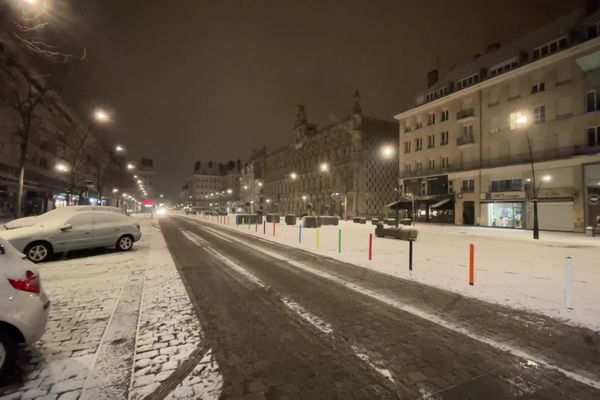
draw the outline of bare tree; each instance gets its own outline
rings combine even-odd
[[[9,84],[10,88],[7,94],[8,98],[5,105],[16,113],[17,119],[16,134],[20,141],[19,146],[20,151],[19,158],[19,177],[17,199],[17,203],[15,209],[17,218],[21,217],[22,213],[25,172],[27,163],[30,144],[32,140],[32,136],[36,134],[36,123],[37,115],[48,94],[48,90],[46,86],[38,80],[33,77],[26,69],[15,63],[14,65],[18,71],[13,81]]]
[[[91,162],[93,182],[97,190],[97,198],[100,200],[106,187],[115,175],[117,171],[118,162],[115,158],[112,152],[106,150],[100,143],[96,143],[93,147],[93,156]]]
[[[83,130],[78,129],[66,136],[67,141],[62,150],[61,158],[66,161],[68,169],[66,173],[67,200],[70,204],[74,193],[80,189],[90,175],[90,162],[93,153],[92,136],[92,128],[89,127]],[[79,197],[81,200],[81,192]]]

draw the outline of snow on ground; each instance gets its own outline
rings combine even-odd
[[[130,252],[101,251],[38,265],[44,287],[52,303],[49,320],[45,334],[39,342],[20,353],[19,366],[24,370],[16,382],[0,387],[0,399],[64,399],[93,398],[103,386],[130,399],[138,399],[152,392],[180,366],[201,341],[201,330],[192,305],[160,231],[148,217],[138,217],[142,227],[143,237]],[[213,399],[219,396],[223,382],[210,351],[180,386],[170,395],[170,399],[191,398]],[[133,324],[118,326],[125,321],[134,317]]]
[[[302,228],[302,243],[299,242],[299,226],[288,226],[283,223],[276,225],[274,237],[271,224],[267,224],[266,235],[262,226],[235,225],[235,216],[223,217],[195,216],[190,218],[201,219],[245,233],[331,257],[363,267],[488,301],[537,312],[600,331],[600,238],[571,233],[541,232],[539,241],[532,240],[532,231],[512,230],[448,225],[416,224],[420,236],[414,244],[413,272],[408,271],[408,242],[385,238],[376,238],[372,224],[358,224],[348,221],[341,221],[339,226],[325,226],[320,228],[320,242],[317,248],[316,229]],[[565,277],[564,269],[565,257],[573,257],[572,309],[566,309],[564,298]],[[475,286],[468,285],[469,267],[469,246],[472,242],[475,246]],[[368,260],[369,233],[373,233],[373,260]],[[338,229],[342,230],[342,252],[338,254]]]

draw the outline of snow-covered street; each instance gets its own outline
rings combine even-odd
[[[137,217],[142,227],[143,237],[130,252],[122,253],[106,250],[69,256],[69,258],[39,265],[44,287],[52,302],[50,317],[46,332],[36,345],[22,351],[18,365],[21,370],[0,387],[0,399],[79,399],[124,398],[138,399],[160,390],[172,399],[189,398],[215,399],[219,397],[222,380],[210,351],[202,342],[202,332],[188,295],[158,227],[147,217]]]
[[[316,229],[303,228],[300,241],[298,225],[276,224],[274,237],[272,225],[263,226],[245,225],[236,226],[234,217],[187,216],[206,221],[245,233],[351,263],[359,266],[486,301],[535,312],[600,331],[600,238],[568,233],[542,232],[540,241],[531,240],[531,231],[430,224],[416,224],[420,236],[414,245],[414,267],[412,273],[408,269],[408,243],[386,238],[378,238],[373,234],[373,259],[368,261],[369,234],[374,232],[375,227],[370,224],[359,224],[343,220],[339,226],[324,226],[320,228],[318,248]],[[565,288],[564,269],[565,257],[573,257],[572,310],[565,306]],[[468,285],[469,267],[469,246],[472,242],[475,246],[475,286]],[[341,254],[338,248],[339,229],[341,229]]]

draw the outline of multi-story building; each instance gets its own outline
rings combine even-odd
[[[194,166],[194,174],[188,178],[187,182],[183,189],[184,203],[190,205],[195,211],[224,211],[231,212],[235,210],[239,203],[240,174],[241,162],[215,163],[211,161],[204,163],[197,161]]]
[[[397,152],[388,152],[382,155],[382,149],[396,149],[398,141],[396,123],[362,116],[358,93],[356,93],[353,113],[339,122],[319,129],[316,125],[309,123],[303,106],[299,104],[294,130],[294,136],[291,144],[267,154],[264,182],[265,210],[269,212],[302,214],[336,215],[346,218],[358,216],[379,216],[383,214],[385,205],[394,199],[394,189],[397,185]]]
[[[395,116],[399,123],[400,176],[402,180],[404,207],[411,212],[413,200],[417,218],[422,221],[516,228],[532,228],[534,192],[537,196],[541,229],[567,231],[582,231],[587,226],[596,226],[600,209],[600,13],[581,10],[566,16],[534,32],[507,46],[491,45],[485,54],[437,79],[437,70],[428,74],[428,89],[418,97],[416,106]]]
[[[264,182],[263,177],[266,164],[267,149],[264,147],[261,149],[254,149],[241,170],[240,189],[241,202],[245,212],[249,213],[260,212],[264,212],[264,191],[263,186]]]
[[[138,164],[136,164],[134,169],[131,171],[137,183],[139,184],[138,187],[143,187],[147,195],[139,196],[147,199],[154,198],[158,196],[155,189],[155,180],[157,173],[154,168],[153,161],[154,160],[143,157]]]

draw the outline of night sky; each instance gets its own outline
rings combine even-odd
[[[326,0],[304,1],[267,0],[207,1],[193,0],[71,0],[71,7],[60,19],[61,28],[73,47],[87,48],[87,58],[82,62],[75,62],[55,72],[55,86],[83,112],[98,104],[110,108],[115,114],[115,125],[103,133],[127,146],[129,159],[136,160],[143,156],[153,158],[159,175],[157,190],[175,196],[191,172],[195,160],[216,161],[245,158],[253,147],[277,148],[291,142],[296,103],[305,103],[310,122],[325,125],[351,112],[354,89],[361,90],[363,114],[391,120],[392,116],[412,104],[416,93],[424,89],[426,72],[438,65],[442,71],[471,59],[474,54],[484,52],[487,44],[498,41],[504,43],[583,4],[583,0],[514,0],[496,1],[470,0],[361,0]]]

